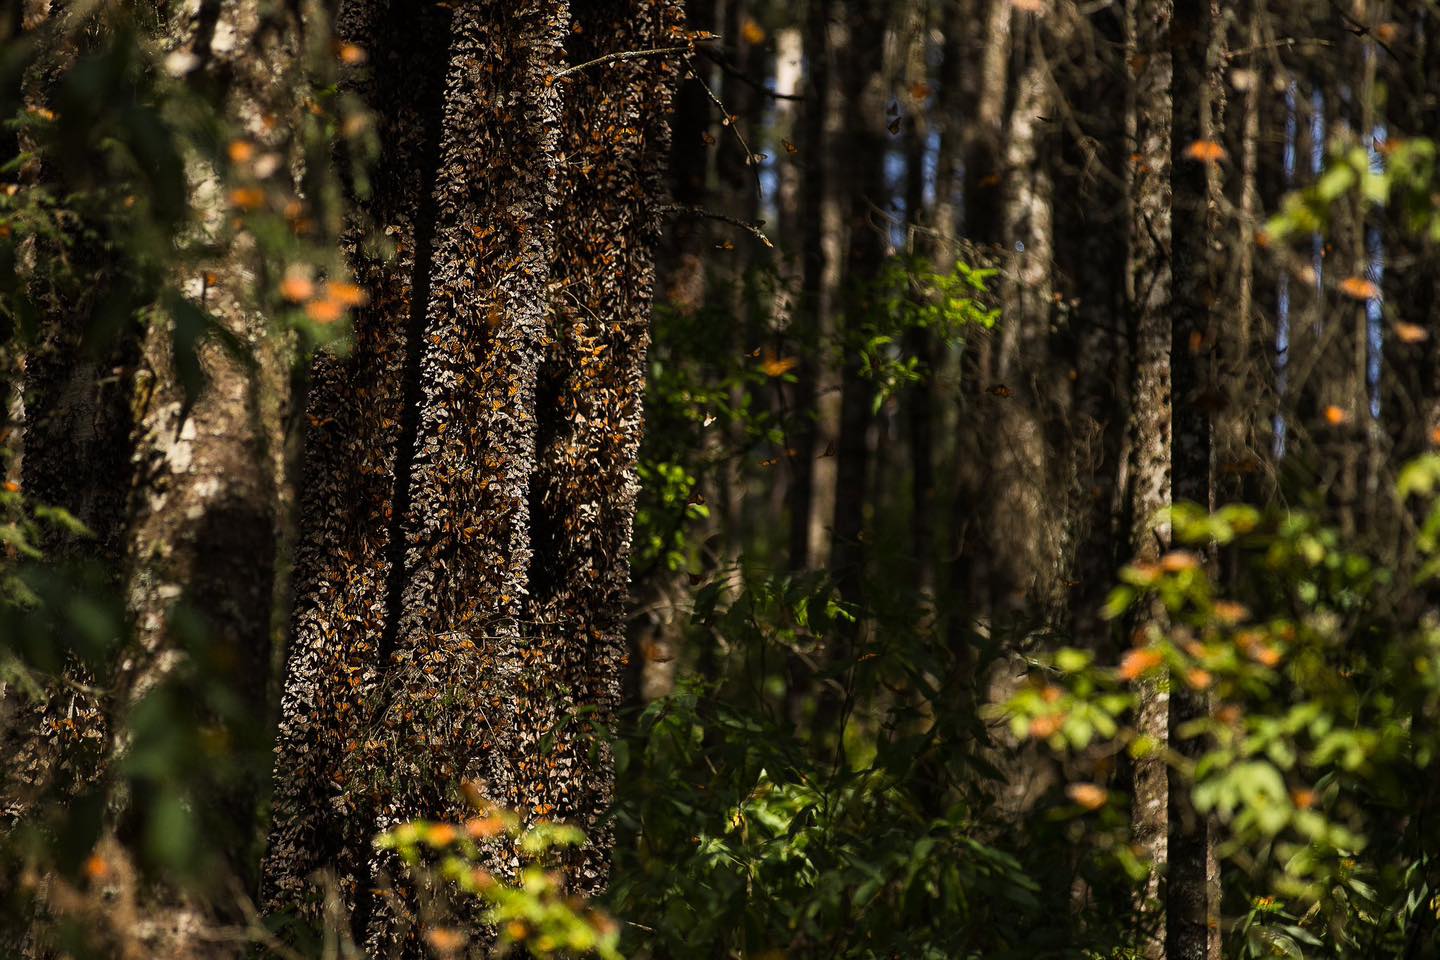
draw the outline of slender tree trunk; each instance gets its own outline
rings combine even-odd
[[[1210,311],[1213,290],[1208,265],[1208,238],[1212,235],[1209,205],[1210,181],[1208,167],[1187,154],[1192,144],[1214,138],[1209,117],[1213,14],[1209,0],[1175,0],[1170,38],[1172,64],[1171,209],[1172,300],[1171,305],[1172,466],[1170,495],[1173,502],[1188,501],[1208,508],[1211,503],[1211,424],[1205,396],[1213,388],[1212,351],[1214,340]],[[1169,784],[1169,831],[1167,855],[1166,944],[1168,960],[1209,960],[1211,939],[1219,933],[1210,929],[1210,833],[1207,819],[1195,811],[1190,801],[1189,771],[1172,767]],[[1186,687],[1183,677],[1171,680],[1169,731],[1171,749],[1193,759],[1198,744],[1182,742],[1180,730],[1207,712],[1205,696]]]
[[[1171,73],[1170,37],[1172,9],[1170,0],[1131,0],[1129,14],[1130,41],[1127,59],[1133,79],[1128,123],[1136,151],[1128,176],[1130,181],[1129,292],[1134,395],[1129,424],[1131,439],[1127,511],[1130,523],[1130,552],[1135,562],[1155,562],[1168,545],[1171,534],[1161,515],[1170,503],[1171,435],[1171,279],[1169,253],[1171,238]],[[1142,895],[1145,905],[1159,905],[1167,861],[1168,793],[1164,747],[1168,742],[1169,693],[1156,681],[1140,688],[1136,731],[1153,746],[1134,763],[1132,831],[1152,867]],[[1166,936],[1163,924],[1144,945],[1146,957],[1163,959]],[[1152,610],[1146,616],[1162,616],[1164,611]]]
[[[1403,462],[1434,446],[1440,435],[1440,338],[1433,329],[1423,339],[1398,337],[1396,324],[1425,327],[1440,296],[1440,276],[1431,267],[1440,253],[1436,244],[1408,227],[1397,204],[1385,211],[1382,233],[1386,256],[1383,286],[1387,328],[1383,333],[1382,400],[1381,421],[1389,429],[1393,460]],[[1413,136],[1440,140],[1440,113],[1435,108],[1434,78],[1440,74],[1440,18],[1433,9],[1414,9],[1400,23],[1412,42],[1413,55],[1396,61],[1385,60],[1391,71],[1386,79],[1390,91],[1385,121],[1392,142]]]
[[[683,75],[673,98],[670,193],[678,212],[667,223],[666,237],[657,253],[657,295],[667,309],[687,318],[694,317],[706,301],[708,221],[693,213],[705,207],[709,193],[710,148],[713,106],[699,76]],[[626,699],[633,702],[649,702],[672,692],[680,665],[687,613],[682,608],[689,591],[689,570],[669,570],[658,561],[637,580],[636,607],[648,613],[633,626]],[[716,33],[715,0],[702,0],[685,5],[688,29]],[[708,59],[702,56],[691,61],[690,68],[707,77]]]
[[[1006,0],[971,0],[960,22],[985,23],[984,33],[964,31],[961,53],[965,63],[979,63],[979,70],[962,71],[964,120],[952,128],[960,169],[960,222],[958,231],[978,265],[995,266],[1000,260],[1001,139],[1008,82],[1013,6]],[[989,612],[990,551],[984,522],[990,460],[987,436],[957,429],[975,418],[993,420],[992,398],[983,392],[994,385],[990,367],[995,337],[991,331],[970,331],[957,363],[959,387],[953,418],[957,427],[948,521],[951,532],[948,583],[950,644],[959,659],[972,667],[976,662],[971,626]],[[952,20],[949,32],[957,32]]]
[[[816,455],[812,464],[809,546],[808,551],[810,566],[822,566],[832,558],[838,473],[838,452],[842,405],[843,303],[842,286],[847,276],[846,241],[852,178],[848,153],[833,156],[833,145],[843,141],[854,118],[848,114],[849,100],[837,80],[826,81],[831,91],[816,101],[817,112],[823,115],[821,125],[825,188],[818,195],[820,206],[819,234],[821,249],[818,323],[819,361],[816,367]],[[826,56],[826,77],[837,77],[847,68],[845,8],[838,0],[815,0],[814,22],[807,22],[807,30],[824,31],[823,52]]]
[[[1062,448],[1068,506],[1062,559],[1070,630],[1079,641],[1099,650],[1107,646],[1108,632],[1099,615],[1121,557],[1128,553],[1128,532],[1118,520],[1124,513],[1124,457],[1129,401],[1126,309],[1128,220],[1123,174],[1131,152],[1124,113],[1112,108],[1126,99],[1127,67],[1124,62],[1124,15],[1120,10],[1101,10],[1076,23],[1073,32],[1081,38],[1094,37],[1102,43],[1058,43],[1062,51],[1078,47],[1085,51],[1055,65],[1062,111],[1060,160],[1055,207],[1058,269],[1062,279],[1061,361],[1049,379],[1062,393],[1067,382],[1072,384],[1070,402],[1058,429],[1050,429],[1051,442]]]
[[[1047,447],[1047,429],[1061,406],[1049,388],[1054,278],[1054,187],[1049,135],[1056,102],[1041,48],[1041,31],[1047,28],[1032,16],[1015,35],[1024,52],[1006,130],[1001,218],[1005,268],[1001,320],[993,367],[996,389],[987,399],[994,427],[987,431],[990,499],[987,505],[991,610],[998,622],[1032,611],[1044,619],[1057,613],[1061,517],[1049,508],[1053,497],[1053,460]]]
[[[979,74],[972,120],[967,125],[964,165],[964,218],[966,235],[976,243],[989,244],[1001,242],[1001,205],[1004,177],[1003,133],[1008,85],[1008,66],[1012,51],[1012,20],[1016,8],[1007,0],[981,0],[985,27],[983,46],[978,49]]]
[[[1404,212],[1394,204],[1384,212],[1380,229],[1385,251],[1382,286],[1384,310],[1381,421],[1389,434],[1391,464],[1396,468],[1440,444],[1440,339],[1431,323],[1440,295],[1440,275],[1433,267],[1440,255],[1440,246],[1405,222]],[[1405,4],[1392,4],[1390,10],[1411,40],[1411,56],[1383,61],[1390,71],[1385,78],[1389,91],[1385,116],[1387,135],[1393,142],[1417,136],[1440,141],[1440,113],[1436,109],[1435,77],[1440,76],[1440,18],[1432,7],[1401,11]],[[1436,832],[1437,793],[1433,777],[1414,802],[1410,821],[1414,826],[1406,842],[1425,866],[1424,879],[1433,889],[1440,880]],[[1431,910],[1414,911],[1406,925],[1403,956],[1407,960],[1420,960],[1433,950],[1440,921]],[[1420,526],[1425,522],[1423,506],[1401,521]],[[1403,329],[1424,328],[1428,335],[1421,340],[1398,335]],[[1432,608],[1440,601],[1432,584],[1425,599]],[[1408,555],[1400,560],[1403,569],[1423,560]]]
[[[1217,498],[1222,502],[1259,501],[1263,494],[1261,471],[1269,459],[1269,431],[1273,416],[1272,390],[1265,368],[1272,351],[1275,327],[1273,298],[1265,296],[1263,264],[1257,262],[1257,237],[1262,216],[1262,159],[1268,164],[1272,157],[1261,157],[1262,115],[1274,99],[1267,62],[1251,61],[1240,72],[1244,82],[1236,86],[1243,95],[1239,127],[1226,139],[1226,149],[1235,159],[1239,175],[1236,187],[1235,268],[1224,286],[1227,301],[1235,303],[1235,323],[1221,328],[1221,373],[1218,379],[1220,415],[1215,446]],[[1259,49],[1265,41],[1261,28],[1262,9],[1258,3],[1247,8],[1253,19],[1242,43],[1249,48]]]
[[[872,388],[861,369],[859,352],[862,327],[876,297],[881,266],[886,255],[886,226],[873,212],[886,208],[884,161],[886,147],[884,82],[885,42],[890,23],[888,4],[854,1],[844,4],[845,44],[839,55],[843,66],[840,83],[845,105],[846,160],[843,181],[849,196],[844,282],[848,292],[841,330],[843,349],[830,571],[843,601],[856,607],[863,607],[866,554],[864,536],[871,454]],[[849,625],[827,655],[834,662],[849,665],[854,655],[859,630]],[[839,705],[828,688],[816,717],[825,735],[844,736],[832,726],[839,716]]]
[[[829,167],[826,132],[830,88],[829,6],[827,0],[808,0],[805,10],[804,45],[806,68],[798,152],[805,171],[800,190],[801,258],[801,284],[796,314],[800,355],[794,401],[798,419],[791,442],[794,449],[790,504],[789,565],[794,570],[806,569],[815,558],[812,552],[817,454],[819,385],[824,354],[823,333],[827,328],[825,218],[825,204]]]
[[[924,618],[929,619],[935,585],[934,525],[933,506],[935,481],[934,426],[936,403],[936,341],[932,329],[915,324],[904,331],[904,354],[915,361],[918,381],[910,385],[902,400],[908,439],[910,495],[910,541],[915,585]],[[905,173],[903,197],[908,234],[907,253],[925,262],[945,256],[931,230],[931,217],[925,207],[925,180],[931,130],[922,99],[915,96],[915,91],[928,90],[929,19],[925,11],[913,12],[905,29],[911,43],[901,89],[906,112]]]

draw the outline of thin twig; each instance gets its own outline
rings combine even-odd
[[[710,211],[698,206],[689,206],[674,204],[669,204],[658,207],[660,213],[677,213],[722,221],[745,230],[761,242],[768,248],[774,249],[774,244],[763,232],[760,228],[764,221],[748,221],[721,213]]]
[[[1333,42],[1322,38],[1306,38],[1286,37],[1274,41],[1262,43],[1232,51],[1223,54],[1224,59],[1228,61],[1251,55],[1255,53],[1285,49],[1301,45],[1333,46]]]
[[[693,57],[687,56],[685,62],[691,74],[701,86],[709,98],[722,113],[724,125],[730,128],[745,154],[747,165],[755,170],[755,189],[757,197],[762,197],[763,193],[760,182],[757,162],[758,156],[749,147],[747,142],[722,101],[694,65]]]
[[[555,79],[560,79],[585,69],[611,62],[632,60],[653,56],[660,56],[678,53],[685,53],[689,51],[689,45],[675,46],[642,50],[623,51],[607,54],[583,63],[571,66],[559,71],[554,75]]]
[[[782,94],[763,85],[730,62],[728,57],[722,52],[706,49],[700,51],[705,57],[715,63],[728,75],[735,77],[762,94],[772,99],[788,101],[803,101],[807,98],[802,94]]]

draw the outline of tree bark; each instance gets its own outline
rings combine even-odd
[[[1207,166],[1186,154],[1192,144],[1213,137],[1209,115],[1213,13],[1210,0],[1175,0],[1170,34],[1172,126],[1171,137],[1171,260],[1172,278],[1170,371],[1173,400],[1171,411],[1172,455],[1170,495],[1172,502],[1190,501],[1208,509],[1211,504],[1211,425],[1205,397],[1213,389],[1212,352],[1215,337],[1210,312],[1212,293],[1207,244],[1211,235],[1210,180]],[[1172,766],[1169,778],[1169,834],[1167,844],[1166,944],[1167,960],[1208,960],[1211,939],[1219,933],[1210,929],[1209,887],[1210,835],[1208,820],[1195,811],[1190,801],[1189,771]],[[1206,713],[1206,696],[1188,689],[1183,678],[1172,678],[1168,727],[1171,749],[1193,759],[1198,744],[1182,742],[1180,730]]]
[[[568,819],[591,831],[592,841],[566,867],[572,890],[594,894],[604,886],[610,841],[600,815],[611,799],[611,759],[602,737],[618,703],[623,662],[622,607],[626,595],[648,315],[668,138],[666,112],[679,68],[657,55],[593,64],[562,78],[562,70],[613,52],[654,49],[684,39],[677,4],[576,2],[573,20],[561,2],[479,3],[415,17],[405,5],[355,1],[341,17],[346,36],[368,47],[377,71],[356,85],[376,109],[385,145],[373,207],[401,252],[391,261],[353,253],[370,294],[350,356],[319,361],[312,396],[304,550],[297,563],[295,633],[277,756],[275,822],[267,865],[267,907],[320,917],[310,874],[318,867],[334,870],[355,927],[373,953],[417,954],[424,915],[395,859],[369,853],[372,833],[409,819],[461,819],[463,781],[526,819]],[[487,866],[498,875],[512,875],[520,853],[501,837],[486,849]],[[378,882],[400,895],[381,898],[370,892]],[[419,60],[437,66],[395,76]]]
[[[449,57],[449,20],[437,7],[418,12],[391,0],[346,0],[337,14],[336,35],[369,51],[368,66],[352,70],[345,83],[370,108],[383,150],[372,174],[371,217],[395,249],[389,259],[362,244],[363,227],[354,226],[348,241],[352,272],[367,294],[367,304],[356,312],[349,353],[317,356],[311,371],[290,642],[276,749],[272,821],[263,873],[263,898],[266,911],[290,910],[318,922],[322,906],[311,876],[322,867],[332,873],[343,905],[353,912],[365,871],[376,800],[358,772],[366,761],[383,762],[380,740],[368,736],[377,702],[387,694],[380,647],[391,626],[391,592],[404,584],[402,518],[395,501],[403,459],[408,462],[416,431],[411,393],[418,371],[431,269],[434,203],[427,197],[438,171],[438,127]]]
[[[818,412],[820,368],[824,352],[822,333],[828,328],[826,288],[825,203],[829,172],[826,138],[830,76],[829,12],[827,0],[807,0],[804,23],[805,101],[802,107],[799,154],[806,171],[800,187],[801,281],[796,315],[800,354],[794,402],[799,418],[791,443],[796,453],[790,459],[792,467],[788,561],[792,570],[804,570],[814,561],[812,529],[814,520],[817,444],[819,435]]]
[[[1135,562],[1154,562],[1169,545],[1169,527],[1160,516],[1170,503],[1171,423],[1171,279],[1169,253],[1171,238],[1171,0],[1131,0],[1129,14],[1130,41],[1127,59],[1133,80],[1128,123],[1136,147],[1130,170],[1129,305],[1134,396],[1129,423],[1131,445],[1127,500],[1131,553]],[[1152,751],[1136,759],[1132,774],[1132,832],[1152,866],[1143,891],[1143,903],[1160,904],[1167,860],[1168,792],[1164,748],[1168,741],[1169,693],[1156,681],[1140,688],[1136,732],[1155,746]],[[1163,958],[1167,933],[1162,925],[1144,945],[1146,957]],[[1151,610],[1145,616],[1163,616],[1163,611]]]
[[[1004,273],[1000,320],[992,367],[996,391],[983,400],[994,425],[988,432],[988,552],[990,609],[997,622],[1031,614],[1046,620],[1057,613],[1062,519],[1053,509],[1055,464],[1047,440],[1048,430],[1061,407],[1047,383],[1052,374],[1050,342],[1054,303],[1054,179],[1051,167],[1049,130],[1055,109],[1054,91],[1041,47],[1045,25],[1032,16],[1017,22],[1014,41],[1023,51],[1005,134],[1001,227]]]
[[[1048,379],[1062,395],[1068,382],[1070,396],[1061,420],[1066,428],[1049,430],[1052,442],[1061,446],[1067,481],[1063,565],[1068,620],[1073,636],[1095,650],[1107,649],[1110,632],[1099,616],[1121,558],[1128,553],[1128,531],[1123,527],[1126,436],[1130,402],[1126,317],[1128,211],[1124,175],[1133,142],[1127,134],[1125,112],[1112,109],[1128,95],[1123,11],[1103,9],[1075,22],[1070,31],[1076,41],[1057,43],[1061,51],[1053,68],[1059,88],[1059,140],[1055,211],[1056,250],[1060,317],[1056,368]]]
[[[51,562],[74,569],[92,568],[98,589],[120,589],[119,567],[126,550],[125,531],[134,417],[130,404],[141,328],[127,312],[135,306],[103,241],[103,225],[86,223],[68,257],[86,270],[88,283],[79,289],[51,279],[61,253],[52,242],[37,237],[29,249],[34,266],[17,263],[17,282],[24,284],[38,312],[36,335],[27,354],[18,360],[24,417],[22,445],[29,453],[18,465],[20,487],[33,502],[64,509],[86,525],[88,538],[48,529],[39,545]],[[74,683],[45,682],[37,700],[15,685],[4,686],[0,739],[11,759],[3,781],[0,808],[7,829],[19,821],[45,791],[68,798],[99,784],[109,747],[110,697],[95,694],[97,674],[109,673],[113,651],[89,651],[99,656],[64,655],[58,649],[44,666]],[[50,39],[22,79],[23,95],[32,107],[54,107],[59,82],[81,53],[89,21],[80,10],[61,3],[26,8],[22,28],[31,40]],[[49,183],[58,193],[83,187],[69,182],[74,172],[66,164],[32,161],[16,173],[23,183]],[[117,335],[96,350],[89,332],[117,316],[122,314]],[[28,133],[19,132],[16,145],[33,150],[38,146]]]
[[[884,165],[886,143],[884,90],[885,42],[890,23],[889,4],[853,0],[843,5],[845,45],[837,54],[844,65],[839,84],[846,107],[843,137],[847,148],[842,180],[849,197],[846,225],[845,281],[849,295],[841,324],[842,355],[839,433],[836,446],[835,493],[829,568],[842,601],[857,608],[863,608],[866,553],[864,538],[868,478],[871,457],[872,387],[861,371],[859,343],[868,309],[875,299],[883,261],[887,253],[886,226],[875,217],[874,210],[886,208]],[[817,715],[817,731],[843,736],[834,726],[842,711],[830,687],[825,688]],[[859,630],[849,623],[827,653],[830,662],[848,665],[853,659]]]
[[[629,558],[638,484],[635,467],[642,431],[650,304],[670,141],[666,110],[680,72],[672,59],[637,59],[578,73],[565,90],[562,148],[568,161],[559,178],[560,208],[552,265],[549,335],[537,399],[539,421],[538,468],[529,488],[533,529],[529,611],[541,644],[529,653],[530,683],[522,682],[515,733],[507,739],[513,786],[504,800],[528,817],[569,820],[585,828],[591,840],[568,867],[573,890],[594,895],[605,887],[612,834],[604,815],[612,799],[613,773],[607,734],[615,722],[624,656],[623,616],[629,581]],[[583,62],[610,51],[652,49],[670,44],[684,31],[678,0],[575,0],[571,62]]]

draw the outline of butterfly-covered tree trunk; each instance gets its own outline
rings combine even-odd
[[[558,135],[560,46],[565,25],[563,5],[472,3],[450,10],[358,0],[341,12],[341,35],[365,49],[375,72],[355,78],[358,91],[373,102],[386,150],[376,176],[378,225],[397,247],[395,258],[370,260],[357,246],[357,268],[372,301],[357,322],[356,344],[349,357],[320,360],[315,376],[291,657],[278,744],[274,825],[266,871],[270,908],[308,905],[314,868],[332,869],[359,933],[375,948],[417,935],[404,906],[371,893],[384,874],[401,884],[393,863],[369,850],[372,834],[409,818],[459,816],[462,779],[488,780],[507,771],[498,760],[514,710],[514,685],[523,668],[520,627],[529,567],[528,490],[535,450],[534,392],[544,317]]]
[[[635,468],[642,431],[649,314],[670,136],[666,109],[681,71],[676,60],[650,57],[601,64],[580,70],[564,80],[561,149],[570,162],[560,172],[546,340],[536,403],[539,426],[537,468],[529,488],[533,559],[530,569],[529,618],[535,641],[516,706],[519,719],[506,759],[514,775],[504,801],[526,816],[575,821],[591,839],[570,865],[573,888],[598,894],[608,877],[609,825],[602,819],[612,795],[612,760],[606,735],[614,723],[625,656],[624,609],[629,583],[631,534],[639,486]],[[574,0],[569,62],[583,65],[614,51],[651,50],[673,45],[685,35],[678,0]]]
[[[435,175],[440,104],[446,65],[447,23],[435,7],[417,11],[379,0],[346,0],[336,17],[337,36],[367,52],[367,63],[354,65],[343,82],[367,105],[384,148],[371,174],[370,215],[391,249],[371,252],[358,223],[349,238],[354,274],[369,302],[356,313],[348,354],[321,353],[311,367],[287,670],[276,749],[273,818],[263,872],[264,906],[309,915],[312,873],[328,869],[342,902],[352,907],[368,855],[366,840],[373,823],[374,800],[356,772],[380,745],[366,735],[382,687],[380,647],[390,629],[389,598],[392,583],[401,584],[401,540],[395,499],[403,438],[413,445],[415,420],[407,417],[408,358],[421,338],[432,231],[424,219],[433,207],[422,199]]]
[[[356,240],[356,268],[369,293],[349,356],[320,359],[315,370],[291,654],[277,752],[274,824],[266,867],[267,907],[320,917],[314,870],[329,870],[370,952],[416,954],[424,919],[396,860],[370,851],[373,833],[412,818],[457,819],[466,815],[461,784],[528,820],[569,820],[591,831],[591,843],[571,859],[566,879],[577,892],[595,893],[604,886],[609,842],[600,816],[609,802],[613,771],[603,735],[616,705],[625,652],[619,625],[626,593],[649,307],[668,138],[666,115],[679,65],[662,54],[607,58],[685,43],[676,3],[640,0],[628,3],[490,2],[423,11],[384,0],[354,0],[340,15],[343,36],[366,49],[372,69],[351,82],[375,110],[385,148],[376,176],[375,217],[398,250],[396,259],[370,259]],[[486,853],[492,873],[511,876],[520,856],[502,837]]]

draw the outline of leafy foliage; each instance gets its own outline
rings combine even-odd
[[[1360,957],[1400,951],[1431,908],[1433,830],[1425,798],[1416,807],[1415,784],[1426,782],[1439,745],[1425,718],[1440,700],[1440,639],[1432,613],[1413,591],[1433,581],[1436,543],[1422,531],[1436,524],[1435,477],[1440,466],[1433,455],[1412,463],[1401,476],[1401,496],[1421,498],[1426,523],[1417,537],[1413,571],[1392,570],[1313,514],[1294,510],[1268,513],[1235,504],[1210,514],[1182,504],[1170,514],[1179,547],[1156,562],[1127,567],[1106,611],[1117,619],[1159,600],[1164,618],[1144,617],[1133,646],[1114,667],[1098,665],[1090,654],[1068,649],[1046,659],[1029,684],[1004,706],[1014,734],[1045,741],[1053,751],[1077,751],[1114,741],[1138,757],[1160,750],[1190,780],[1195,809],[1214,816],[1224,831],[1217,850],[1236,879],[1233,891],[1254,901],[1232,934],[1238,956],[1327,955]],[[1135,733],[1130,724],[1131,684],[1155,676],[1208,693],[1214,709],[1183,732],[1201,745],[1195,760]]]
[[[410,822],[377,836],[376,848],[396,851],[410,871],[414,880],[434,891],[446,886],[487,905],[483,918],[497,933],[496,947],[502,956],[520,948],[537,958],[594,956],[604,960],[619,960],[619,927],[613,919],[566,894],[554,861],[567,849],[579,847],[587,841],[582,832],[573,826],[542,822],[525,827],[514,813],[483,804],[475,816],[462,824]],[[482,868],[482,845],[502,835],[510,837],[528,861],[510,883]],[[424,938],[439,956],[460,956],[470,937],[462,925],[446,925],[445,918],[427,918]]]

